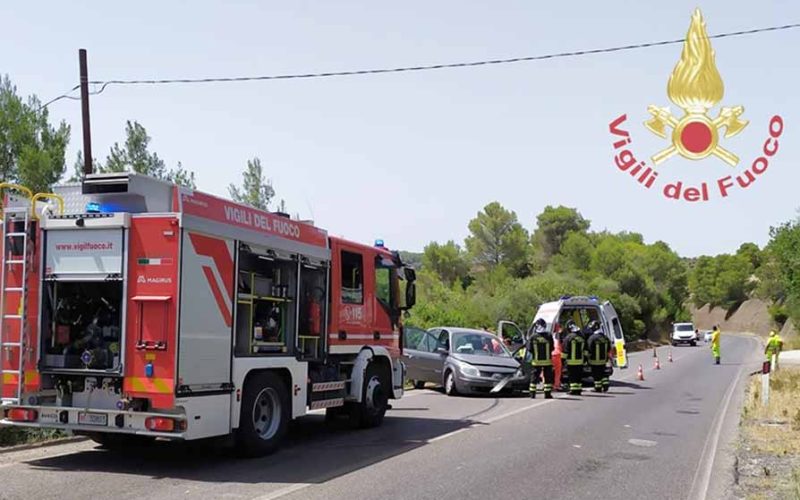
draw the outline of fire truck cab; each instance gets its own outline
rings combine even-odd
[[[391,400],[402,397],[405,367],[401,361],[402,314],[415,303],[415,273],[381,243],[371,247],[331,236],[314,225],[137,174],[90,174],[80,183],[57,186],[51,194],[18,196],[7,190],[4,205],[0,302],[0,354],[2,358],[2,425],[65,429],[86,435],[108,447],[157,438],[187,440],[232,435],[243,454],[254,456],[274,451],[286,432],[289,420],[318,409],[349,418],[355,426],[379,426]]]

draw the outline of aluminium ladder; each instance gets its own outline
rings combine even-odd
[[[31,243],[31,215],[28,208],[17,207],[4,209],[3,226],[3,240],[2,273],[0,277],[0,350],[3,381],[10,375],[16,375],[16,388],[13,397],[2,397],[2,404],[19,404],[23,393],[25,378],[24,374],[25,356],[27,352],[28,331],[27,312],[28,274],[33,258],[33,251]],[[19,309],[11,315],[6,311],[8,296],[19,293]],[[21,271],[20,286],[7,287],[9,274],[17,269]],[[7,367],[5,360],[14,361],[12,353],[16,350],[18,354],[16,366]],[[13,255],[13,250],[19,248],[18,243],[21,239],[22,255]],[[17,338],[11,338],[10,330],[19,332]],[[22,232],[18,227],[21,222]]]

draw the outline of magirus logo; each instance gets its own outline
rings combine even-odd
[[[630,132],[623,128],[627,120],[627,114],[621,115],[609,124],[609,131],[614,136],[615,164],[619,170],[627,173],[645,188],[660,187],[658,167],[677,155],[688,160],[698,161],[713,157],[738,171],[698,185],[691,185],[674,178],[663,183],[662,194],[667,198],[692,202],[707,201],[715,195],[725,199],[733,190],[749,188],[768,168],[770,159],[778,152],[778,139],[782,134],[784,126],[782,118],[776,115],[771,118],[765,132],[766,139],[759,155],[746,169],[740,169],[740,157],[721,143],[743,131],[749,123],[744,117],[744,106],[721,106],[715,113],[711,110],[724,99],[724,84],[715,62],[715,54],[708,36],[701,12],[698,8],[693,15],[680,58],[668,80],[667,97],[683,112],[675,116],[668,106],[650,105],[647,110],[652,117],[643,124],[650,132],[670,142],[666,147],[651,156],[652,165],[639,161],[631,149],[632,139]],[[662,171],[669,172],[666,165]]]

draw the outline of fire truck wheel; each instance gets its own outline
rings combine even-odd
[[[351,422],[355,427],[366,428],[376,427],[382,424],[388,405],[387,385],[388,381],[378,366],[372,364],[367,368],[365,378],[362,398],[362,402],[351,407]]]
[[[262,456],[273,452],[279,445],[287,431],[290,418],[290,405],[287,387],[281,378],[275,373],[265,372],[250,377],[245,384],[243,401],[241,406],[239,427],[236,433],[236,441],[238,449],[243,455],[251,457]]]

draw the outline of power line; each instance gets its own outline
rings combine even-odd
[[[63,94],[56,97],[50,100],[43,104],[39,108],[40,110],[45,108],[51,104],[60,100],[63,99],[80,100],[80,98],[69,95],[80,87],[80,85],[76,85],[71,89]]]
[[[105,81],[92,81],[91,83],[102,86],[96,94],[102,93],[109,85],[148,85],[210,83],[260,81],[322,78],[422,71],[495,65],[534,61],[608,53],[632,50],[683,43],[685,38],[676,39],[619,46],[521,57],[426,65],[342,71],[254,76],[162,79],[111,80]],[[794,23],[785,25],[722,33],[710,36],[709,38],[716,39],[741,36],[767,32],[794,29],[800,27],[800,23]]]
[[[89,81],[90,84],[99,85],[100,89],[90,94],[95,95],[102,93],[110,85],[153,85],[176,84],[218,83],[280,80],[309,79],[413,72],[507,64],[592,55],[619,52],[684,43],[685,38],[674,39],[602,48],[562,52],[531,56],[426,65],[339,71],[251,76],[160,79],[123,79],[100,81]],[[800,22],[784,25],[721,33],[709,36],[710,39],[719,39],[800,28]],[[63,98],[76,99],[67,93],[48,102],[43,107]],[[69,93],[80,87],[76,86]]]

